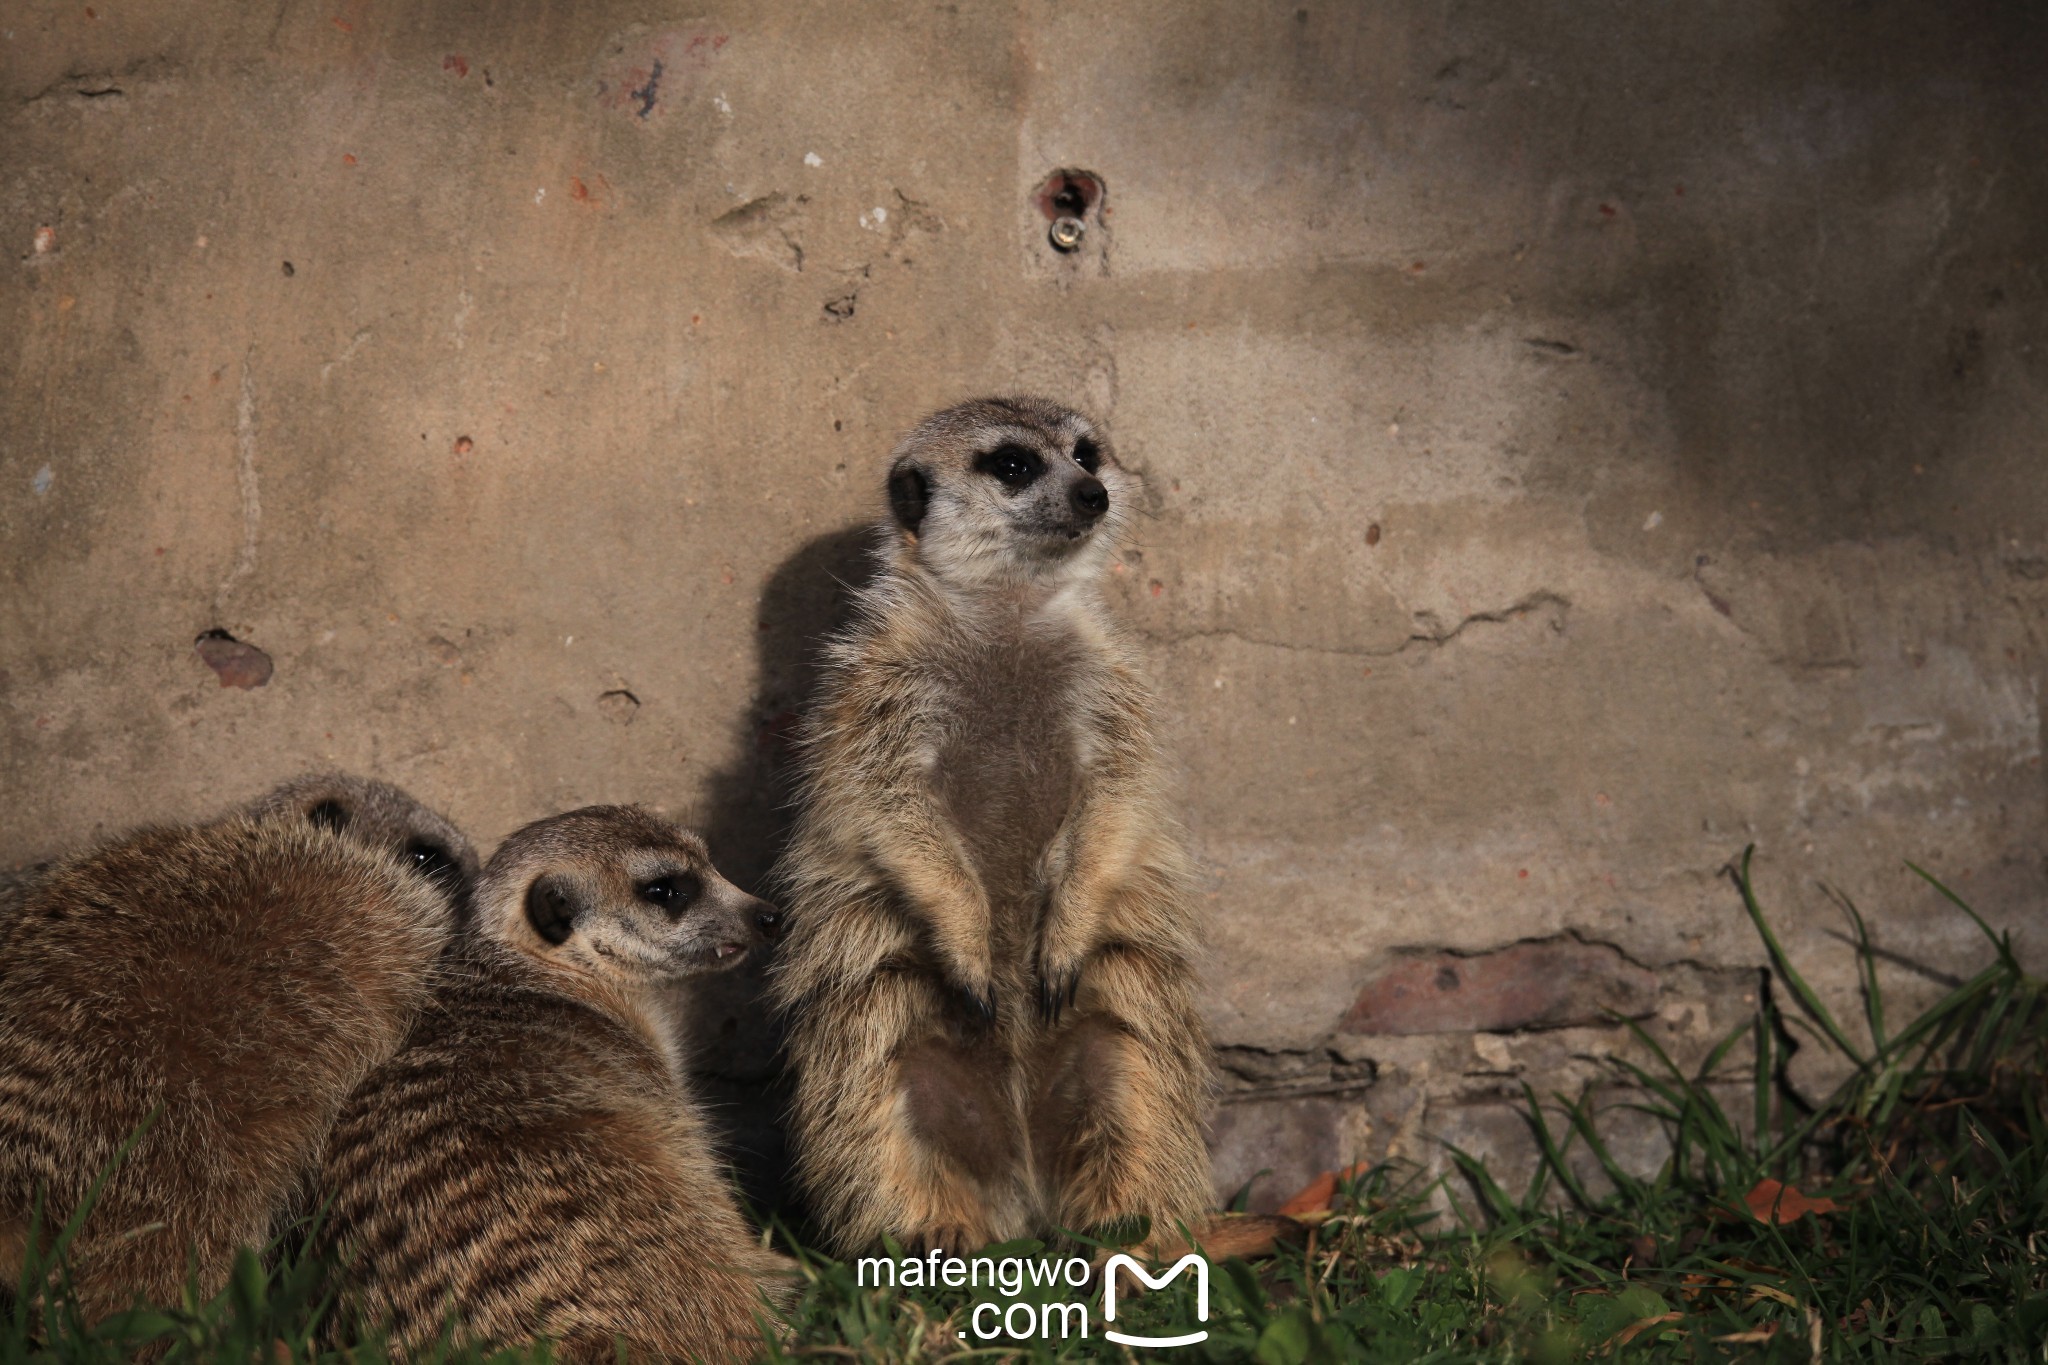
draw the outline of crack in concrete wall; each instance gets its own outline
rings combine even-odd
[[[1562,634],[1566,629],[1566,615],[1571,603],[1559,594],[1540,589],[1504,607],[1481,611],[1465,616],[1446,629],[1431,610],[1414,613],[1415,622],[1420,628],[1392,647],[1315,645],[1268,637],[1240,628],[1224,628],[1143,633],[1145,638],[1164,647],[1202,639],[1229,639],[1264,648],[1341,657],[1386,659],[1400,656],[1418,647],[1439,648],[1453,642],[1472,626],[1505,624],[1537,612],[1545,612],[1552,631]]]

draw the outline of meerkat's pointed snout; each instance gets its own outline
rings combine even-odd
[[[714,968],[736,966],[754,950],[772,944],[782,933],[782,913],[774,905],[738,890],[720,878],[718,885],[720,931],[713,936],[718,940],[711,950]]]
[[[1076,514],[1084,521],[1091,522],[1101,517],[1108,509],[1110,500],[1108,491],[1102,482],[1091,475],[1076,481],[1070,491],[1070,502]]]

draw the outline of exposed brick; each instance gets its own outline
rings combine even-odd
[[[1438,953],[1402,961],[1365,986],[1339,1026],[1340,1032],[1378,1035],[1477,1031],[1504,1032],[1522,1029],[1605,1023],[1613,1011],[1633,1018],[1648,1015],[1655,1007],[1658,985],[1656,973],[1629,961],[1613,947],[1564,938],[1520,943],[1475,957]]]

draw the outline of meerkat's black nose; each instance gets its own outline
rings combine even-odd
[[[756,923],[764,937],[772,941],[780,938],[784,930],[785,915],[774,906],[765,906],[756,915]]]
[[[1109,496],[1106,488],[1100,480],[1091,476],[1078,481],[1071,487],[1070,500],[1075,512],[1086,519],[1092,520],[1104,514],[1109,506]]]

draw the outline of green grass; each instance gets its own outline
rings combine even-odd
[[[1621,1064],[1624,1101],[1528,1093],[1526,1111],[1542,1160],[1531,1187],[1512,1195],[1469,1155],[1451,1152],[1454,1175],[1433,1184],[1391,1165],[1343,1183],[1330,1215],[1278,1256],[1215,1267],[1206,1342],[1171,1352],[1133,1351],[1105,1342],[1098,1311],[1084,1340],[981,1343],[969,1331],[977,1301],[1013,1302],[984,1290],[861,1287],[852,1266],[796,1248],[803,1293],[786,1332],[763,1345],[770,1359],[905,1362],[946,1359],[1254,1361],[1274,1365],[1327,1361],[1820,1360],[2048,1360],[2048,1093],[2043,983],[2024,972],[2009,943],[1931,876],[1926,880],[1984,931],[1989,961],[1978,973],[1911,1021],[1887,1020],[1874,950],[1859,914],[1847,904],[1865,1018],[1853,1032],[1832,1016],[1783,951],[1751,889],[1747,853],[1732,879],[1771,960],[1773,990],[1760,993],[1756,1014],[1688,1072],[1627,1020],[1651,1066]],[[90,1328],[68,1313],[61,1292],[31,1311],[19,1299],[0,1335],[0,1365],[29,1360],[128,1360],[147,1348],[170,1360],[382,1360],[375,1342],[344,1352],[318,1350],[316,1325],[326,1310],[318,1268],[284,1255],[267,1273],[249,1256],[219,1299],[129,1314]],[[1615,1102],[1649,1113],[1668,1130],[1673,1153],[1653,1178],[1638,1178],[1611,1157],[1600,1135]],[[1794,1035],[1836,1053],[1854,1070],[1823,1105],[1800,1106],[1781,1075]],[[1193,1288],[1186,1278],[1123,1304],[1118,1329],[1165,1334],[1193,1326]],[[1836,1204],[1833,1212],[1760,1222],[1743,1199],[1767,1178]],[[1100,1299],[1093,1289],[1024,1288],[1016,1302]]]

